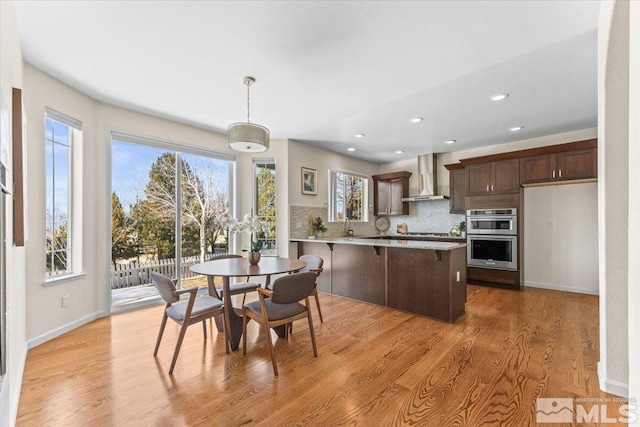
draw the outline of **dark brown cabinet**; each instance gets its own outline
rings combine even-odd
[[[466,172],[463,168],[462,169],[450,170],[450,197],[449,201],[450,205],[450,213],[461,214],[465,214],[465,198],[466,194],[465,181]]]
[[[387,215],[409,215],[409,206],[408,202],[402,202],[402,198],[407,198],[409,190],[409,178],[412,172],[402,171],[403,172],[392,173],[372,176],[374,183],[374,212],[376,216]]]
[[[597,150],[594,148],[570,151],[520,158],[520,184],[525,185],[547,183],[559,181],[567,181],[589,179],[593,179],[597,178]]]
[[[465,165],[466,196],[494,194],[507,194],[519,192],[519,164],[517,159],[504,160],[486,163]]]

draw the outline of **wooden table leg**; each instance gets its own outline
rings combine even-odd
[[[225,327],[227,329],[230,342],[230,346],[233,352],[238,349],[240,340],[242,335],[242,316],[237,313],[233,308],[230,293],[230,278],[224,275],[223,280],[224,317]]]
[[[214,276],[207,276],[208,294],[213,297],[220,298],[215,287],[214,280]],[[215,322],[218,332],[224,332],[224,317],[219,315],[214,317]]]

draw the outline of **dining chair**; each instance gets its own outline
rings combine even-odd
[[[243,294],[242,306],[244,304],[246,297],[246,293],[254,291],[261,286],[259,283],[249,282],[249,276],[247,276],[244,282],[230,283],[230,296],[236,295]],[[210,260],[213,261],[222,259],[237,258],[242,258],[242,255],[230,254],[225,254],[223,255],[216,256]],[[219,286],[214,286],[214,292],[216,297],[222,300],[223,298],[223,286],[221,285]]]
[[[307,266],[298,272],[303,272],[310,271],[316,273],[316,276],[318,276],[322,273],[323,269],[323,260],[321,257],[313,255],[302,255],[298,259],[306,262]],[[323,318],[320,306],[319,298],[317,288],[317,283],[316,281],[312,294],[314,296],[319,316],[321,322],[323,322]]]
[[[271,286],[271,290],[258,288],[259,300],[251,302],[243,306],[243,355],[246,355],[247,320],[252,319],[261,325],[265,332],[269,349],[271,354],[274,375],[278,377],[278,371],[275,352],[271,337],[270,328],[286,325],[296,320],[307,317],[314,355],[317,358],[317,350],[311,313],[309,307],[309,297],[312,293],[315,286],[316,272],[305,272],[287,275],[276,279]],[[303,299],[306,304],[300,304]]]
[[[173,372],[180,349],[184,338],[187,327],[198,322],[202,322],[204,338],[207,339],[206,319],[223,314],[223,303],[220,299],[207,295],[197,296],[198,288],[193,288],[181,290],[176,290],[175,281],[168,277],[159,273],[151,272],[150,275],[155,287],[166,304],[153,355],[156,357],[168,317],[181,325],[180,331],[169,371],[169,375]],[[227,332],[225,329],[225,348],[227,354],[229,352]],[[189,294],[188,300],[180,301],[180,294]]]

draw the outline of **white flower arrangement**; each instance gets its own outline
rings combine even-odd
[[[270,235],[270,228],[268,222],[257,216],[248,213],[246,213],[241,221],[236,218],[230,218],[222,222],[223,225],[227,226],[229,231],[234,233],[239,232],[247,232],[251,238],[251,252],[259,252],[262,248],[264,244],[264,240],[258,240],[260,235],[264,239]]]

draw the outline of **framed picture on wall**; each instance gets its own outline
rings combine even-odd
[[[301,188],[302,194],[317,195],[317,170],[311,168],[301,167]]]
[[[12,123],[13,145],[13,195],[14,199],[13,208],[13,236],[15,246],[24,246],[28,238],[26,222],[28,214],[27,209],[27,183],[26,179],[27,157],[27,120],[22,98],[22,90],[17,88],[12,88]]]

